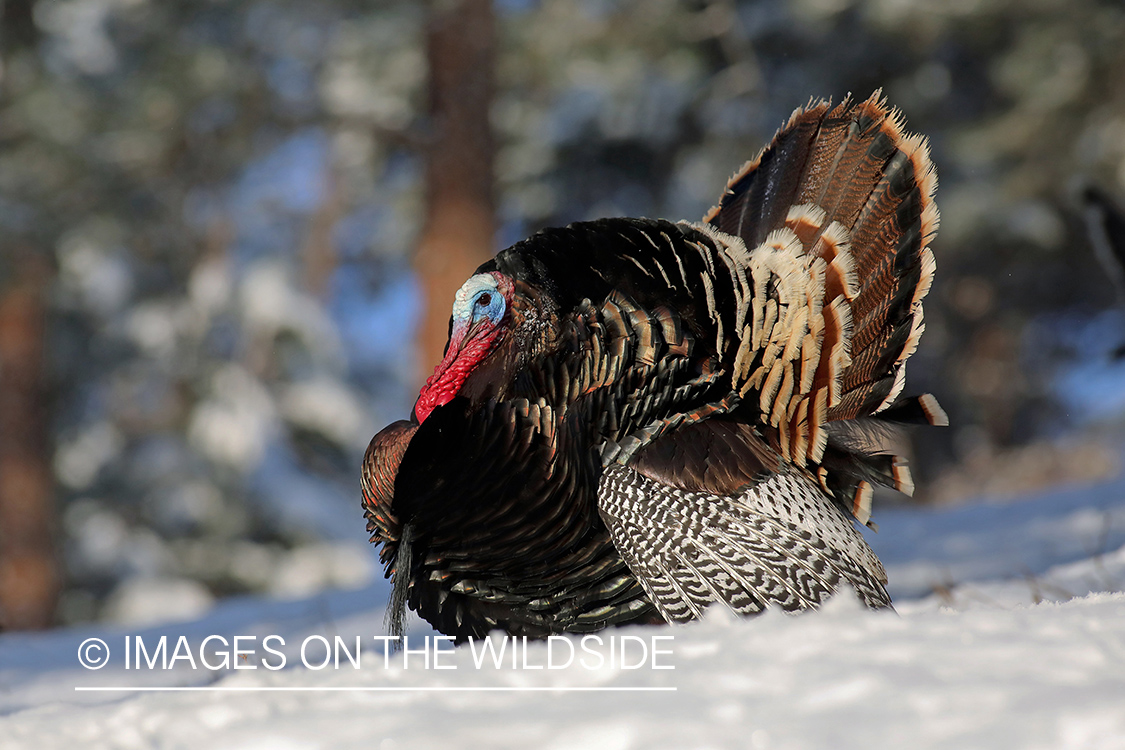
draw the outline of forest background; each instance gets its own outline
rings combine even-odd
[[[910,366],[909,391],[936,393],[953,426],[916,434],[916,503],[1007,497],[1054,484],[1091,482],[1117,473],[1125,402],[1125,314],[1108,272],[1095,261],[1078,197],[1089,184],[1125,196],[1125,8],[1111,0],[704,0],[291,1],[1,0],[0,5],[0,630],[100,621],[130,624],[199,614],[220,597],[254,593],[286,597],[365,583],[381,573],[365,539],[357,471],[365,444],[381,425],[408,414],[419,384],[440,354],[453,291],[483,258],[541,228],[615,214],[697,220],[717,199],[726,179],[809,97],[866,96],[879,87],[931,143],[939,179],[938,279],[926,306],[927,332]]]

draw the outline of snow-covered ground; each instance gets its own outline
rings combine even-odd
[[[337,748],[859,748],[1125,748],[1125,486],[1125,478],[1097,486],[1065,489],[1002,504],[882,512],[873,544],[887,564],[898,613],[866,611],[842,596],[817,613],[795,617],[776,614],[740,621],[717,611],[700,624],[674,629],[634,628],[602,634],[637,637],[625,643],[627,659],[589,642],[607,665],[588,654],[563,669],[529,668],[548,663],[547,645],[534,644],[501,667],[474,665],[474,652],[464,647],[437,660],[445,669],[424,668],[422,654],[384,657],[378,642],[386,584],[294,601],[246,600],[223,603],[200,620],[134,630],[91,628],[34,635],[0,635],[0,748],[256,748],[275,750]],[[186,635],[174,669],[124,669],[125,636],[142,639],[150,653],[161,635],[168,635],[168,656]],[[200,644],[207,635],[255,637],[240,642],[248,658],[231,657],[242,668],[206,669],[200,662]],[[317,666],[324,655],[315,636],[365,647],[358,670],[341,654],[341,666],[304,667],[299,647],[311,635],[306,660]],[[111,652],[107,668],[87,671],[78,664],[79,643],[101,637]],[[195,687],[192,691],[76,691],[78,687]],[[656,657],[633,669],[654,635],[672,635]],[[213,641],[204,654],[213,665],[220,660],[221,642]],[[550,658],[565,663],[566,644],[555,643]],[[410,648],[420,647],[428,631],[412,632]]]

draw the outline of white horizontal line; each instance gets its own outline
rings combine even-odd
[[[553,687],[469,686],[388,686],[370,687],[288,686],[237,687],[227,686],[162,686],[154,687],[102,686],[76,686],[74,691],[103,692],[115,691],[128,692],[672,692],[677,691],[677,687],[599,687],[567,686]]]

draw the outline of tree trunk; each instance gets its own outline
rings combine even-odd
[[[493,255],[496,224],[492,181],[493,143],[489,117],[494,85],[494,52],[496,35],[491,0],[431,0],[427,25],[430,136],[427,152],[425,220],[415,259],[424,297],[424,311],[418,341],[420,379],[425,378],[441,358],[448,336],[448,322],[455,292],[478,266]]]
[[[19,259],[9,259],[8,268],[14,268],[14,278],[0,289],[0,629],[38,629],[52,625],[59,584],[53,537],[53,491],[48,455],[49,450],[44,362],[45,292],[49,274],[43,262],[29,255]]]

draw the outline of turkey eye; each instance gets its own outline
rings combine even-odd
[[[488,293],[483,293],[477,300],[477,304],[483,307],[489,306],[491,302],[491,295]]]

